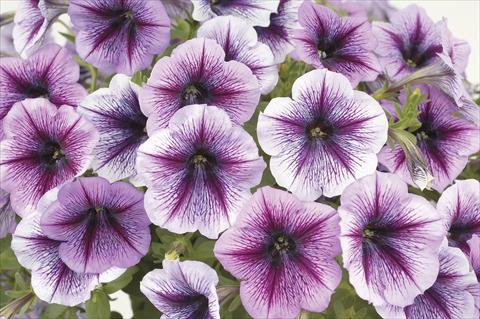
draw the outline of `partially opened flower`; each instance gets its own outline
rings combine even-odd
[[[0,239],[6,236],[14,231],[17,224],[16,221],[16,215],[11,206],[10,201],[10,197],[9,193],[5,192],[4,190],[0,189]]]
[[[297,0],[280,0],[280,2],[277,13],[272,13],[270,16],[270,24],[265,27],[256,26],[255,29],[258,35],[258,41],[269,46],[273,53],[275,63],[279,64],[284,62],[287,55],[294,50],[294,45],[291,36],[294,29],[298,27],[298,10],[302,2]]]
[[[140,104],[144,112],[148,117],[147,126],[149,134],[158,129],[167,127],[170,119],[176,111],[187,105],[196,104],[203,104],[214,105],[225,110],[235,124],[242,124],[250,119],[259,101],[260,93],[258,82],[250,69],[242,63],[235,61],[225,62],[225,53],[220,45],[213,40],[202,38],[190,40],[178,46],[172,53],[171,57],[164,57],[157,62],[147,83],[140,93]]]
[[[100,139],[95,149],[95,158],[92,166],[100,175],[112,181],[120,180],[129,177],[138,182],[136,178],[135,162],[137,149],[147,138],[146,129],[146,125],[147,117],[141,112],[138,97],[138,92],[140,89],[136,84],[132,83],[128,77],[121,74],[117,74],[112,78],[109,88],[102,88],[87,96],[81,103],[78,111],[86,116],[94,125],[100,133]]]
[[[187,16],[191,14],[193,9],[192,1],[190,0],[161,0],[162,3],[172,23],[174,22],[176,18],[183,18],[181,19],[187,18]]]
[[[48,237],[61,242],[58,248],[60,258],[71,269],[77,272],[98,273],[105,271],[112,267],[127,268],[136,264],[148,251],[150,240],[149,221],[144,209],[143,200],[143,194],[130,184],[123,182],[116,182],[111,184],[105,179],[98,177],[85,177],[65,184],[60,188],[57,199],[44,212],[41,218],[41,228]]]
[[[235,224],[220,236],[213,251],[225,269],[241,281],[240,292],[242,303],[250,315],[255,318],[293,318],[299,314],[302,309],[315,312],[321,312],[328,306],[331,296],[341,279],[341,270],[334,258],[340,253],[338,216],[333,208],[322,204],[302,202],[288,192],[265,187],[257,191],[244,207]]]
[[[68,0],[24,0],[18,1],[18,5],[14,20],[13,37],[16,50],[22,57],[26,57],[36,51],[45,41],[49,29],[57,17],[63,13],[67,13],[68,4]]]
[[[71,0],[68,13],[77,32],[75,41],[77,50],[81,58],[97,67],[101,70],[108,73],[124,73],[130,75],[149,66],[154,55],[161,53],[169,44],[170,21],[161,1],[148,1],[126,0],[122,1],[112,0]]]
[[[466,120],[454,115],[457,108],[452,100],[439,91],[432,87],[422,87],[422,93],[427,93],[427,101],[419,106],[420,113],[418,119],[423,125],[412,133],[417,137],[417,144],[426,160],[433,178],[432,187],[440,192],[460,174],[468,162],[468,156],[480,150],[480,142],[478,138],[480,131],[478,127]],[[397,174],[405,181],[414,186],[414,184],[408,171],[406,157],[400,146],[395,145],[393,149],[387,144],[379,154],[379,161],[391,171]]]
[[[23,216],[29,213],[34,209],[42,195],[51,189],[83,173],[88,167],[92,158],[91,154],[98,140],[98,134],[92,124],[82,117],[70,106],[64,105],[59,108],[42,98],[28,99],[15,104],[4,120],[5,137],[0,144],[0,175],[1,187],[10,193],[11,205],[18,214]]]
[[[50,44],[43,47],[26,60],[12,57],[0,58],[0,94],[2,97],[0,100],[0,123],[14,104],[27,98],[45,97],[52,103],[58,106],[65,105],[76,107],[81,99],[87,94],[86,90],[77,82],[79,78],[79,67],[70,56],[66,49],[54,44]]]
[[[390,23],[376,22],[373,25],[373,31],[378,41],[376,52],[380,57],[380,61],[389,77],[394,80],[400,79],[418,69],[430,64],[436,60],[439,54],[443,53],[442,39],[440,30],[434,22],[429,18],[424,9],[415,5],[411,5],[406,8],[399,11],[391,16]]]
[[[255,29],[239,18],[231,16],[222,16],[207,21],[197,30],[197,36],[215,40],[223,49],[225,53],[225,61],[235,60],[242,63],[249,67],[257,79],[260,86],[260,93],[266,94],[273,90],[278,80],[278,70],[274,60],[272,52],[268,46],[257,41],[257,34]]]
[[[176,233],[192,232],[197,231],[210,238],[216,238],[220,232],[232,225],[241,207],[250,195],[250,189],[259,183],[265,166],[263,159],[259,156],[257,147],[251,136],[239,126],[234,126],[225,112],[213,106],[199,105],[191,105],[183,108],[176,113],[171,120],[168,128],[159,130],[140,146],[137,158],[137,171],[148,187],[145,199],[146,210],[153,223]]]
[[[203,22],[216,16],[227,15],[231,15],[239,17],[245,20],[250,26],[268,26],[270,22],[269,18],[271,13],[276,13],[279,5],[279,0],[237,0],[233,1],[227,0],[192,0],[194,7],[192,16],[195,20]]]
[[[374,305],[390,304],[402,307],[413,303],[416,296],[421,294],[435,282],[439,268],[438,253],[445,234],[441,218],[430,203],[425,198],[408,193],[407,185],[393,174],[376,172],[357,181],[347,187],[341,196],[341,205],[338,210],[341,220],[341,242],[344,266],[349,271],[349,280],[360,297],[367,300]]]
[[[302,28],[293,31],[293,41],[297,47],[296,52],[301,59],[317,68],[325,68],[345,75],[355,87],[360,81],[373,81],[382,70],[373,51],[376,45],[369,22],[365,18],[340,17],[332,10],[324,6],[306,1],[299,8],[299,22]]]
[[[446,230],[448,235],[449,245],[460,248],[463,251],[468,254],[469,250],[468,240],[474,235],[480,236],[480,183],[476,180],[471,179],[467,180],[457,180],[454,185],[447,188],[442,194],[437,203],[437,211],[443,216]]]
[[[477,284],[476,276],[471,269],[467,258],[459,249],[445,246],[440,250],[439,257],[439,263],[440,263],[438,276],[434,284],[422,294],[416,297],[413,303],[403,308],[390,305],[385,305],[376,307],[377,311],[383,318],[396,319],[425,319],[436,318],[440,319],[463,318],[479,318],[475,313],[474,298],[468,289],[472,285]]]
[[[56,303],[68,306],[73,306],[90,299],[90,293],[98,284],[112,280],[119,276],[125,270],[117,268],[112,268],[105,272],[101,273],[77,273],[72,270],[60,259],[59,252],[60,241],[54,240],[46,236],[40,225],[41,212],[37,211],[22,219],[16,229],[12,239],[12,248],[20,264],[24,267],[31,270],[32,275],[31,280],[31,284],[36,296],[45,301],[51,303]],[[53,201],[57,190],[55,189],[45,195],[38,206],[43,210],[47,208]]]
[[[195,261],[182,261],[184,262],[165,260],[163,262],[163,269],[156,269],[146,274],[140,283],[140,289],[145,296],[149,299],[151,303],[163,313],[162,319],[176,318],[177,319],[186,319],[190,318],[201,319],[220,319],[219,309],[220,309],[216,288],[218,281],[218,277],[214,269],[201,262]]]
[[[270,101],[264,112],[260,114],[257,128],[259,143],[264,151],[271,156],[270,169],[278,184],[286,188],[303,200],[315,200],[323,194],[329,197],[340,195],[345,187],[356,179],[374,172],[378,163],[376,155],[387,140],[388,123],[384,112],[378,102],[365,93],[353,90],[348,80],[340,74],[323,69],[311,71],[296,80],[292,89],[292,98],[275,98]]]

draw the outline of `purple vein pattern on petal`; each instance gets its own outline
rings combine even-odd
[[[149,66],[154,55],[161,53],[169,45],[170,35],[170,21],[165,9],[160,1],[120,0],[71,0],[68,11],[74,27],[77,31],[76,38],[76,48],[81,58],[92,64],[105,73],[123,73],[130,75]]]
[[[35,98],[16,103],[4,119],[5,138],[0,142],[0,175],[1,187],[10,193],[11,204],[15,211],[22,216],[29,213],[34,209],[42,195],[51,189],[83,173],[88,167],[92,159],[92,152],[98,140],[98,134],[93,125],[80,115],[70,106],[64,105],[58,108],[47,100],[42,98]]]
[[[130,184],[123,182],[116,182],[111,184],[105,179],[98,177],[81,177],[74,181],[63,185],[59,191],[57,200],[46,209],[41,219],[41,227],[48,237],[60,241],[59,250],[60,258],[73,270],[78,272],[99,273],[107,270],[112,267],[127,268],[136,264],[148,251],[150,239],[149,221],[144,209],[143,200],[143,194]]]
[[[136,84],[132,83],[128,77],[121,74],[117,74],[112,78],[109,88],[103,88],[96,91],[84,99],[81,103],[78,111],[86,116],[98,130],[100,134],[100,139],[95,149],[95,157],[92,165],[95,171],[112,182],[129,177],[136,182],[135,160],[138,147],[147,139],[146,128],[147,117],[141,111],[138,99],[138,93],[140,89]]]
[[[140,290],[152,303],[156,307],[164,314],[161,318],[168,318],[187,319],[191,318],[202,319],[220,319],[219,309],[220,309],[216,288],[218,281],[218,277],[214,269],[206,264],[196,261],[182,261],[184,262],[163,260],[163,269],[156,269],[146,274],[140,283]]]
[[[374,172],[377,165],[377,154],[386,141],[388,125],[385,113],[377,102],[365,93],[353,90],[348,80],[342,75],[324,69],[312,71],[298,78],[292,86],[292,99],[284,97],[272,99],[264,111],[259,117],[257,129],[259,142],[263,150],[271,156],[270,167],[273,175],[279,185],[284,187],[303,200],[315,200],[323,194],[329,197],[340,195],[344,188],[354,180]]]
[[[445,232],[441,218],[432,205],[424,198],[407,192],[407,185],[393,174],[376,172],[349,185],[341,195],[341,205],[338,210],[341,220],[341,242],[344,267],[349,271],[349,279],[359,296],[375,305],[388,303],[402,307],[413,303],[415,297],[422,293],[434,283],[438,272],[438,254]]]
[[[252,137],[239,126],[234,126],[224,111],[213,106],[199,105],[191,105],[183,108],[176,113],[171,120],[168,128],[159,130],[140,146],[137,158],[137,169],[139,176],[148,186],[145,199],[146,210],[153,223],[176,233],[192,232],[198,230],[204,235],[210,238],[217,238],[218,234],[233,224],[240,209],[250,194],[250,189],[259,183],[265,164]]]
[[[159,60],[155,65],[146,86],[140,92],[140,103],[142,110],[149,118],[147,122],[147,129],[150,136],[158,128],[165,128],[176,111],[187,105],[196,104],[203,104],[214,105],[226,111],[234,123],[242,124],[250,119],[254,112],[260,97],[260,92],[258,82],[250,69],[242,63],[235,61],[225,62],[225,54],[221,46],[211,39],[200,38],[187,41],[176,48],[172,53],[171,57],[165,57]]]
[[[334,258],[340,253],[338,215],[331,207],[317,203],[303,203],[290,193],[268,187],[264,187],[258,190],[244,207],[235,224],[220,236],[214,248],[214,253],[225,269],[241,281],[240,292],[242,303],[250,315],[255,318],[295,318],[303,308],[308,311],[321,312],[328,306],[331,295],[340,282],[341,270]]]
[[[235,60],[242,63],[249,67],[253,74],[256,76],[260,86],[260,90],[262,94],[266,94],[273,90],[278,80],[278,70],[274,60],[272,52],[268,46],[257,41],[257,36],[255,29],[242,20],[232,16],[217,17],[205,22],[197,31],[197,36],[211,39],[216,41],[222,47],[225,52],[225,61]]]

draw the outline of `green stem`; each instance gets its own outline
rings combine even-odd
[[[91,73],[92,78],[91,79],[90,89],[90,93],[95,91],[97,88],[97,81],[98,69],[93,66],[89,64],[88,63],[88,68],[90,73]]]

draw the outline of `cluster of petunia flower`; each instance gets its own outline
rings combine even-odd
[[[147,272],[136,286],[166,318],[219,318],[224,305],[239,295],[243,307],[252,318],[294,318],[306,312],[325,312],[342,278],[342,264],[357,295],[370,303],[382,318],[479,318],[480,301],[480,185],[477,178],[462,173],[477,163],[480,146],[480,111],[464,78],[470,51],[469,44],[452,36],[445,20],[434,23],[422,8],[413,5],[398,11],[385,1],[304,0],[22,0],[11,23],[3,27],[0,65],[0,237],[13,233],[10,245],[20,264],[31,272],[31,286],[35,295],[43,301],[70,306],[82,305],[102,283],[112,282],[150,253],[151,231],[160,227],[178,235],[191,233],[214,240],[214,264],[186,259],[174,245],[157,269]],[[63,47],[53,42],[52,25],[62,23],[68,43]],[[237,286],[219,284],[219,271],[226,271]],[[291,78],[288,66],[303,65],[305,70],[298,78]],[[291,83],[287,92],[277,90],[281,84]],[[176,37],[186,25],[188,34]],[[62,21],[67,13],[72,25]]]

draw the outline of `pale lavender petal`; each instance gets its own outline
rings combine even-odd
[[[4,190],[0,189],[0,239],[8,235],[8,234],[13,233],[17,225],[16,220],[16,215],[12,208],[10,204],[10,197],[9,193],[5,192]]]

